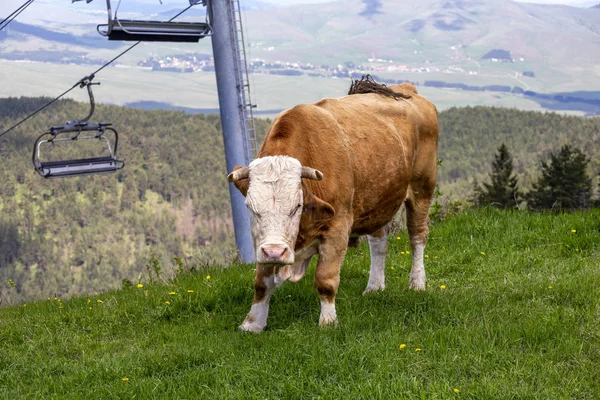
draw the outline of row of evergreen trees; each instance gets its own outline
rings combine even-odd
[[[593,207],[592,197],[593,193],[592,180],[588,173],[588,166],[591,160],[581,150],[568,144],[563,145],[559,151],[550,153],[549,160],[540,159],[541,175],[538,181],[533,184],[533,189],[526,193],[519,189],[517,176],[513,171],[513,158],[504,142],[497,150],[490,175],[490,183],[484,182],[481,187],[476,180],[474,186],[474,194],[471,200],[478,205],[490,205],[500,208],[519,208],[522,203],[526,202],[528,208],[535,210],[583,210]]]

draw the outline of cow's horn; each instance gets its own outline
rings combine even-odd
[[[229,182],[233,182],[242,179],[248,178],[249,174],[249,170],[248,167],[242,167],[240,168],[235,170],[229,174],[228,174],[227,178]]]
[[[301,177],[304,178],[321,181],[323,178],[323,173],[318,170],[308,167],[303,166],[302,168]]]

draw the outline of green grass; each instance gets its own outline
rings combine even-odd
[[[361,297],[368,275],[368,248],[365,243],[347,254],[337,301],[339,327],[318,329],[319,306],[311,277],[314,265],[303,282],[281,286],[272,299],[268,330],[261,335],[243,334],[236,330],[251,305],[253,267],[246,265],[184,273],[172,282],[130,287],[100,295],[60,301],[53,299],[0,309],[0,398],[55,398],[228,399],[279,398],[370,399],[413,398],[530,399],[597,398],[600,386],[600,209],[582,213],[551,215],[483,210],[472,210],[432,226],[426,261],[429,284],[427,291],[418,293],[407,290],[407,277],[410,266],[406,233],[390,237],[386,292]]]

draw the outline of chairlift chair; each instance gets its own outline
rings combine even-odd
[[[208,19],[204,22],[150,21],[123,19],[119,19],[117,15],[120,2],[115,11],[114,18],[112,15],[111,4],[110,0],[107,0],[108,23],[98,25],[97,30],[101,35],[106,36],[110,40],[133,41],[174,42],[197,42],[202,38],[212,35],[212,29]],[[190,0],[190,6],[200,3],[200,0]]]
[[[89,115],[85,119],[71,121],[62,126],[53,126],[46,132],[38,137],[33,150],[32,161],[36,171],[45,178],[54,178],[115,172],[124,167],[124,161],[116,159],[118,143],[118,132],[108,123],[101,123],[97,124],[86,122],[93,114],[95,107],[91,80],[93,76],[82,79],[80,88],[87,87],[90,99],[91,107]],[[93,139],[103,141],[107,148],[109,155],[96,157],[53,161],[42,161],[41,152],[42,147],[49,143],[53,145],[59,142],[66,142]],[[106,135],[108,130],[114,135],[114,147]],[[72,135],[57,136],[70,133],[75,133]],[[91,134],[86,132],[94,132]]]

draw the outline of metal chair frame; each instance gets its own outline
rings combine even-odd
[[[71,121],[62,126],[54,126],[38,137],[34,146],[32,157],[32,162],[36,171],[45,178],[54,178],[115,172],[124,167],[124,161],[118,160],[116,156],[118,145],[118,132],[108,123],[95,124],[87,122],[95,110],[95,104],[91,86],[100,83],[92,83],[93,75],[83,79],[80,83],[80,88],[87,87],[90,100],[90,111],[87,117],[81,120]],[[52,161],[41,161],[41,148],[44,143],[75,141],[82,139],[98,139],[105,142],[109,152],[108,156],[79,159]],[[112,131],[115,137],[113,148],[110,141],[105,135],[106,131]],[[74,136],[58,137],[59,134],[76,133]],[[82,132],[93,132],[97,132],[92,135],[82,135]],[[50,136],[50,139],[42,139],[46,136]]]
[[[107,4],[108,20],[108,24],[101,24],[97,25],[97,32],[111,40],[134,41],[173,42],[197,42],[202,38],[212,35],[212,28],[208,20],[208,14],[205,22],[185,22],[163,21],[152,21],[121,19],[118,18],[118,9],[120,6],[121,0],[120,0],[113,16],[110,0],[106,0]],[[200,3],[200,0],[190,0],[190,6]]]

